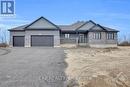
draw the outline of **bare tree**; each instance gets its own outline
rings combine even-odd
[[[121,37],[119,37],[118,39],[118,43],[119,45],[122,41]]]
[[[7,33],[5,29],[3,32],[4,43],[7,43],[7,36],[6,38]]]
[[[127,38],[125,34],[123,37],[123,41],[127,41]]]
[[[1,42],[1,27],[0,29],[0,44]]]
[[[128,39],[129,44],[130,42],[130,34],[129,32]]]
[[[0,43],[7,43],[7,30],[4,30],[0,29]]]

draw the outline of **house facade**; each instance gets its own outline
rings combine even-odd
[[[102,26],[90,20],[90,21],[83,22],[85,21],[79,21],[73,24],[69,25],[56,25],[50,21],[43,17],[41,17],[39,18],[33,22],[29,24],[21,26],[19,26],[15,28],[9,29],[10,33],[10,46],[13,47],[21,46],[24,47],[44,46],[55,47],[60,46],[60,44],[71,44],[82,45],[92,47],[100,47],[98,48],[105,47],[116,47],[117,45],[117,35],[118,31],[117,30]]]

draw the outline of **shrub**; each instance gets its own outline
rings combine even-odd
[[[6,43],[0,43],[0,47],[7,47],[10,46]]]
[[[130,46],[130,42],[126,41],[124,41],[118,44],[120,46]]]

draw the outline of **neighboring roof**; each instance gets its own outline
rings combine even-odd
[[[29,24],[20,26],[15,28],[9,29],[9,31],[13,31],[26,30],[30,29],[29,30],[31,29],[32,30],[36,29],[34,30],[39,29],[61,29],[61,31],[66,31],[64,32],[71,31],[80,31],[78,32],[83,31],[83,32],[90,31],[106,31],[119,32],[117,30],[102,26],[98,24],[97,24],[91,20],[85,22],[83,21],[77,21],[76,23],[69,25],[56,25],[51,22],[45,18],[43,17],[41,17],[39,18],[33,22]],[[41,28],[36,28],[37,25],[38,27],[38,24],[36,24],[39,20],[40,22],[40,20],[44,20],[46,24],[47,23],[48,23],[52,26],[48,28],[44,27],[46,28],[42,27],[43,28],[39,27]],[[35,23],[35,27],[34,26]],[[40,25],[42,26],[42,24]]]

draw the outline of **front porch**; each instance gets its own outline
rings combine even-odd
[[[78,46],[79,45],[83,46],[87,46],[88,44],[88,32],[83,33],[85,32],[77,32],[75,33],[62,33],[60,36],[60,40],[61,44],[74,44]]]

